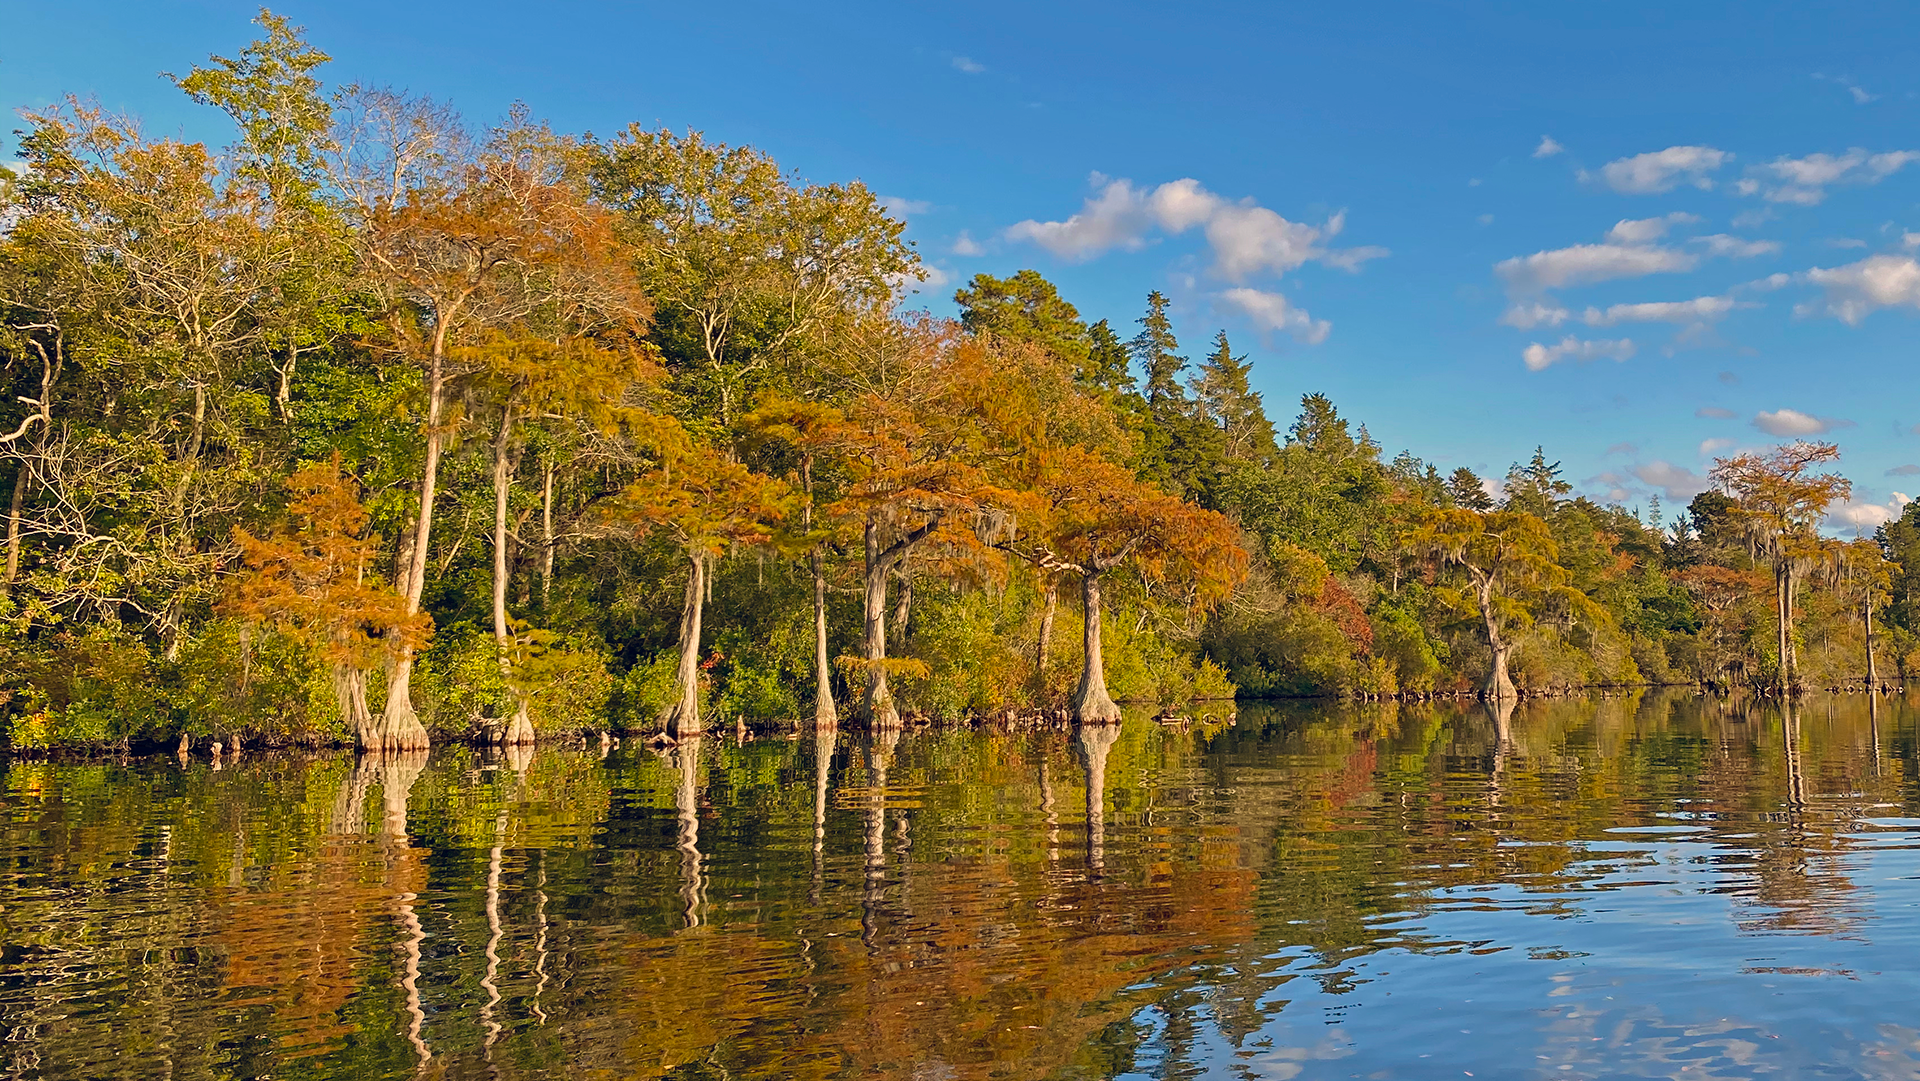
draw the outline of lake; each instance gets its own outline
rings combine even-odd
[[[16,1078],[1657,1078],[1920,1077],[1920,709],[1904,699],[1815,695],[1797,706],[1653,693],[1523,704],[1507,718],[1475,705],[1309,703],[1245,708],[1232,721],[1169,726],[1139,716],[1105,730],[918,729],[901,735],[711,737],[668,751],[578,745],[500,756],[457,746],[392,760],[287,754],[0,764],[0,1073]]]

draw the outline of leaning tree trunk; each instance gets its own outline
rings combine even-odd
[[[437,342],[430,376],[426,430],[427,434],[419,497],[419,506],[402,583],[406,615],[416,615],[421,609],[442,444],[441,425],[445,395],[440,348]],[[415,655],[411,646],[403,646],[393,662],[383,714],[358,733],[360,749],[375,751],[426,750],[430,740],[412,705],[410,684]]]
[[[1513,644],[1503,635],[1494,614],[1491,579],[1479,587],[1479,599],[1485,635],[1490,652],[1489,672],[1482,690],[1482,698],[1495,702],[1518,699],[1518,693],[1510,677],[1508,666]]]
[[[700,711],[699,654],[706,571],[704,553],[689,550],[690,571],[680,629],[680,652],[677,681],[677,698],[662,713],[661,720],[666,736],[675,740],[700,734],[702,730]]]
[[[1083,636],[1084,652],[1083,670],[1073,705],[1074,718],[1081,724],[1119,724],[1122,719],[1121,710],[1109,695],[1105,679],[1101,631],[1102,610],[1100,580],[1102,571],[1090,568],[1082,577],[1083,606],[1085,615]]]
[[[817,729],[832,729],[837,727],[838,717],[831,680],[831,663],[829,655],[826,581],[823,555],[817,549],[809,555],[813,584],[813,602],[816,691],[814,722]]]
[[[492,606],[498,660],[504,684],[515,700],[515,712],[505,726],[495,734],[495,741],[506,746],[531,745],[535,740],[527,695],[514,678],[511,655],[512,633],[506,598],[510,571],[508,516],[512,474],[510,438],[514,418],[510,409],[503,409],[501,424],[494,443],[493,464],[494,509]]]

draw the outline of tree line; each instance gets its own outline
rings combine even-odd
[[[821,726],[1050,710],[1093,724],[1118,720],[1122,700],[1164,705],[1235,695],[1518,695],[1593,684],[1696,681],[1774,689],[1878,678],[1876,654],[1904,675],[1917,653],[1915,515],[1850,545],[1820,535],[1822,513],[1848,492],[1826,443],[1730,457],[1675,523],[1577,496],[1542,450],[1495,483],[1382,448],[1315,393],[1281,434],[1224,330],[1197,364],[1185,355],[1160,292],[1134,321],[1088,320],[1036,271],[974,278],[956,293],[957,320],[908,309],[904,296],[926,274],[903,226],[864,185],[807,183],[756,150],[635,124],[609,137],[559,134],[521,108],[480,130],[440,103],[371,86],[327,87],[316,72],[329,59],[283,18],[263,12],[259,40],[173,81],[233,123],[225,148],[161,138],[80,99],[24,114],[17,168],[0,191],[0,333],[8,400],[0,409],[0,482],[9,486],[0,644],[7,742],[18,749],[158,740],[341,740],[405,750],[444,736],[522,745],[547,732],[658,726],[675,738],[713,723],[806,718]]]

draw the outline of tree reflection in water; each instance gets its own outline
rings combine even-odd
[[[28,1077],[551,1077],[920,1078],[1313,1075],[1317,1069],[1427,1077],[1406,1044],[1480,1074],[1531,1061],[1567,1073],[1790,1074],[1920,1061],[1920,1047],[1894,1011],[1914,987],[1882,958],[1919,947],[1920,769],[1912,704],[1901,697],[1772,702],[1649,695],[1461,709],[1421,704],[1244,709],[1237,724],[1184,731],[1148,724],[1019,733],[927,730],[852,738],[856,757],[834,769],[840,736],[691,741],[669,751],[522,749],[500,760],[455,747],[422,757],[249,755],[222,763],[6,763],[0,860],[0,1073]],[[1689,992],[1675,965],[1709,982],[1711,993]],[[1831,1016],[1880,1039],[1845,1038]],[[1069,837],[1084,816],[1084,854]]]

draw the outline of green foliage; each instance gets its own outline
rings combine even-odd
[[[1818,508],[1845,480],[1800,472],[1839,454],[1825,443],[1727,459],[1674,525],[1578,494],[1542,446],[1491,486],[1473,471],[1382,449],[1324,395],[1306,392],[1282,440],[1261,393],[1283,385],[1218,332],[1197,369],[1181,351],[1171,300],[1153,291],[1140,318],[1083,312],[1036,270],[975,277],[956,293],[957,323],[896,309],[898,289],[924,273],[900,223],[863,184],[806,182],[757,149],[635,125],[604,141],[555,134],[521,110],[482,133],[440,106],[378,91],[333,95],[318,76],[328,58],[285,19],[262,12],[260,40],[177,79],[181,91],[232,119],[227,151],[161,139],[77,101],[26,115],[23,171],[0,180],[0,432],[0,484],[20,512],[0,594],[0,711],[11,747],[37,750],[204,737],[327,742],[349,737],[335,685],[382,696],[406,628],[440,628],[418,656],[412,704],[439,737],[491,733],[525,701],[537,733],[650,726],[672,700],[690,561],[708,571],[693,693],[712,718],[781,724],[815,709],[817,648],[842,707],[875,670],[890,673],[899,711],[948,719],[1066,702],[1081,665],[1080,552],[1107,543],[1105,662],[1114,697],[1173,709],[1190,697],[1427,694],[1479,686],[1505,654],[1520,691],[1641,681],[1860,681],[1872,653],[1882,672],[1920,673],[1920,513],[1911,505],[1874,538],[1885,566],[1818,535]],[[865,640],[864,590],[894,589],[880,640]],[[403,136],[401,147],[334,146],[335,129]],[[1044,675],[1037,655],[1048,587],[1057,589]],[[823,648],[814,638],[815,557],[827,623]],[[331,479],[330,511],[313,503],[315,464]],[[1137,520],[1098,513],[1121,492]],[[1791,613],[1775,611],[1776,583],[1797,599]]]

